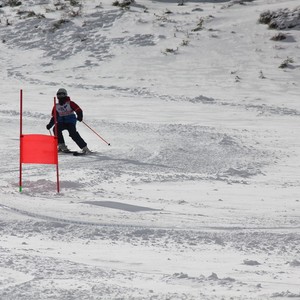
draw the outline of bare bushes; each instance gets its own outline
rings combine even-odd
[[[299,27],[300,30],[300,6],[299,6],[292,10],[287,9],[280,9],[276,11],[266,11],[260,14],[259,21],[259,23],[268,25],[270,29],[286,29],[298,27]]]

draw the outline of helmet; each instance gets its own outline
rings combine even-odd
[[[67,94],[67,90],[63,88],[60,88],[57,92],[57,96],[59,99],[59,96],[65,97],[69,94]]]
[[[59,101],[60,104],[63,105],[67,99],[67,95],[68,97],[66,89],[62,88],[60,88],[57,92],[57,97]]]

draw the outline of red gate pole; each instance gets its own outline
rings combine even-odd
[[[56,100],[56,97],[54,97],[54,116],[55,132],[55,137],[57,141],[58,144],[58,136],[57,132],[58,128],[57,119]],[[56,167],[57,179],[57,191],[59,194],[60,190],[59,177],[59,173],[58,160],[57,161]],[[58,155],[58,154],[57,152],[57,157]],[[58,151],[58,149],[56,150]]]
[[[22,138],[22,123],[23,105],[23,92],[21,88],[20,90],[20,150],[20,156],[19,173],[19,192],[22,192],[22,156],[22,148],[21,150],[22,144],[21,140]]]

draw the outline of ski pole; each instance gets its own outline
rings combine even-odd
[[[81,122],[86,126],[92,131],[102,140],[109,146],[112,144],[109,143],[104,139],[93,129],[87,124],[83,121]]]

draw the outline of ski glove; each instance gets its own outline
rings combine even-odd
[[[46,125],[47,130],[49,130],[53,127],[52,126],[50,123]]]

